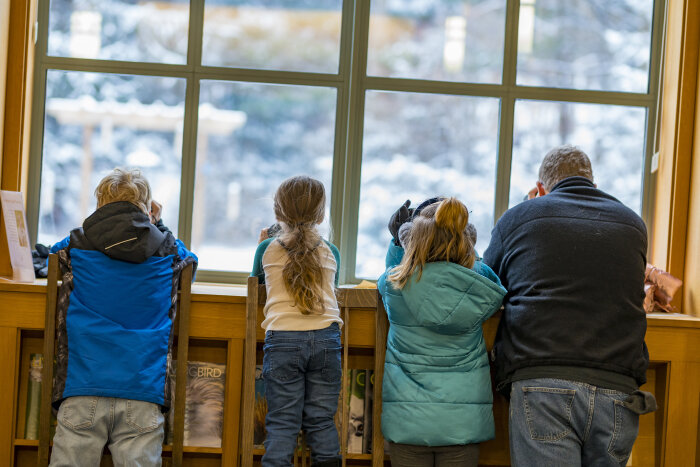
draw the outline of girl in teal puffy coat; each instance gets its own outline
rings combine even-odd
[[[490,268],[476,259],[475,250],[467,230],[469,213],[465,205],[455,198],[447,198],[429,205],[413,216],[409,234],[404,237],[405,253],[396,234],[389,247],[386,272],[379,278],[378,289],[383,298],[390,324],[388,336],[383,385],[382,433],[390,443],[390,454],[393,467],[409,465],[444,466],[476,466],[478,459],[478,443],[494,438],[494,425],[489,366],[481,324],[499,309],[506,292],[499,279]],[[403,205],[405,215],[409,206]]]

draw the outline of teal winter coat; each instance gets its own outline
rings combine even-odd
[[[378,280],[378,290],[382,296],[390,323],[384,372],[382,402],[382,433],[387,440],[397,443],[428,446],[464,445],[488,440],[495,437],[489,364],[482,331],[482,323],[499,309],[506,292],[499,279],[489,267],[478,261],[469,269],[454,263],[438,262],[426,264],[419,281],[416,273],[401,290],[395,289],[386,277],[401,260],[404,249],[394,245],[392,240],[387,257],[387,270]]]

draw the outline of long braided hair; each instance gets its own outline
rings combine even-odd
[[[288,261],[285,265],[282,273],[285,285],[294,302],[294,306],[298,307],[302,314],[321,313],[325,311],[323,296],[323,271],[319,246],[322,240],[315,226],[323,221],[325,208],[325,190],[322,182],[307,176],[294,176],[282,182],[274,197],[274,213],[282,228],[278,240],[288,253]]]

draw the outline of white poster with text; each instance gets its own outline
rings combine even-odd
[[[12,280],[20,282],[34,282],[35,277],[28,232],[23,200],[21,192],[0,190],[0,204],[4,219],[9,252],[13,273]]]

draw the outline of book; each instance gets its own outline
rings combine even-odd
[[[265,383],[262,374],[262,365],[256,365],[255,382],[255,391],[254,414],[254,446],[257,448],[262,448],[266,437],[265,420],[267,412],[267,401],[265,395]]]
[[[187,371],[184,430],[184,446],[211,447],[221,447],[224,409],[225,378],[226,370],[225,365],[207,362],[189,361]],[[171,410],[168,417],[166,439],[168,443],[172,445],[174,411]],[[174,402],[176,379],[174,371],[171,377],[171,397]],[[173,368],[177,363],[173,361]]]
[[[32,353],[30,356],[30,365],[28,379],[24,439],[35,440],[39,438],[39,424],[41,404],[42,377],[43,363],[43,354]]]
[[[25,424],[24,439],[35,440],[39,439],[39,425],[41,409],[42,374],[44,361],[42,353],[32,353],[30,356],[30,366],[28,375],[27,394],[25,417]],[[50,419],[50,438],[52,439],[55,433],[57,424],[56,415],[53,410]]]
[[[348,402],[349,405],[348,416],[347,453],[363,453],[363,443],[365,408],[365,388],[366,370],[352,369],[350,372],[350,384]]]
[[[363,425],[364,427],[363,431],[362,452],[365,453],[372,453],[373,420],[373,404],[374,396],[373,392],[374,384],[374,370],[367,369],[365,379],[364,415]]]

